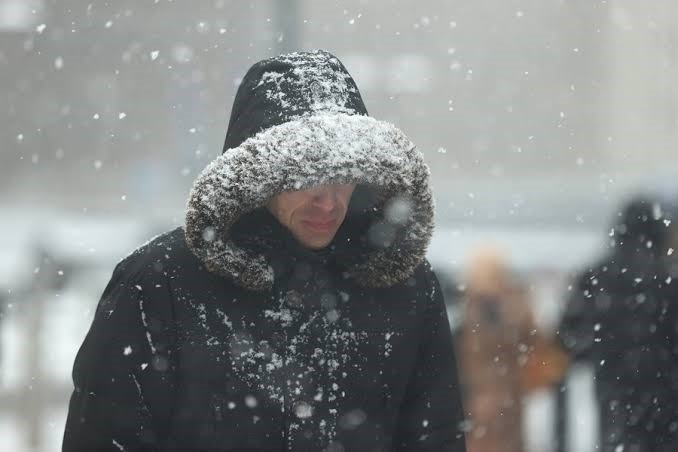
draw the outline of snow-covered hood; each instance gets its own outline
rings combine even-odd
[[[292,54],[258,63],[248,72],[237,95],[227,137],[226,151],[207,166],[195,181],[188,200],[185,232],[188,245],[210,271],[233,279],[242,286],[255,290],[271,289],[274,275],[266,253],[240,244],[232,237],[232,226],[244,215],[266,204],[269,199],[284,191],[292,191],[330,183],[350,183],[373,188],[379,195],[370,215],[372,220],[363,233],[374,238],[372,245],[358,260],[350,259],[345,271],[365,287],[386,287],[406,279],[423,260],[433,231],[433,200],[429,185],[429,171],[421,154],[403,132],[393,125],[368,117],[358,91],[349,75],[337,59],[324,51],[307,54]],[[292,62],[281,69],[279,61]],[[266,64],[274,66],[278,72],[272,72]],[[295,78],[288,84],[284,75]]]

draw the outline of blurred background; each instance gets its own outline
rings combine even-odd
[[[535,320],[544,331],[552,331],[557,324],[570,277],[600,254],[620,205],[633,194],[651,192],[675,199],[678,194],[678,3],[674,0],[416,0],[256,0],[0,0],[0,363],[0,450],[59,451],[71,383],[70,372],[74,356],[89,326],[99,296],[116,262],[153,235],[183,222],[185,201],[194,178],[208,162],[220,154],[235,90],[248,67],[257,60],[291,50],[325,48],[339,57],[356,79],[371,115],[397,124],[418,145],[430,164],[437,206],[437,228],[429,255],[448,293],[452,325],[457,319],[453,297],[464,289],[459,274],[473,248],[491,242],[504,250],[512,270],[529,285]],[[557,390],[539,390],[526,396],[524,426],[527,451],[594,451],[597,436],[590,369],[574,367],[567,378],[567,396],[579,405],[577,416],[565,413],[564,433],[556,427],[562,413]]]

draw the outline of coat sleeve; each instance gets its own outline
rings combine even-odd
[[[169,419],[173,389],[171,342],[171,305],[168,286],[159,280],[136,275],[124,266],[124,261],[116,269],[99,302],[92,325],[77,355],[73,370],[74,391],[71,397],[63,442],[63,452],[126,451],[151,451],[160,449]]]
[[[407,385],[405,398],[400,409],[397,432],[396,451],[407,451],[465,452],[465,440],[462,428],[464,419],[454,346],[442,293],[437,278],[429,269],[427,288],[425,321],[421,326],[425,337],[420,344],[419,355],[415,369]]]
[[[574,360],[592,360],[595,349],[595,335],[594,326],[599,320],[599,313],[593,300],[593,294],[588,283],[593,277],[593,273],[586,273],[578,278],[572,286],[570,294],[566,299],[565,308],[558,326],[557,334],[561,344],[570,354]]]

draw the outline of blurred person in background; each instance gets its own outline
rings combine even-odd
[[[678,450],[678,429],[676,403],[678,377],[674,371],[676,359],[675,338],[676,285],[669,273],[668,258],[670,254],[671,223],[661,202],[649,196],[639,196],[627,202],[622,208],[611,230],[607,252],[598,262],[583,271],[575,280],[559,327],[561,340],[574,359],[590,363],[594,367],[602,452],[665,452]]]
[[[189,199],[186,225],[152,240],[118,264],[100,302],[90,330],[78,354],[73,371],[74,385],[63,444],[63,451],[246,451],[464,451],[464,437],[459,427],[463,419],[452,339],[439,283],[424,257],[433,228],[433,206],[426,165],[411,141],[394,126],[369,117],[354,81],[337,58],[323,51],[282,55],[256,63],[246,74],[236,95],[223,153],[196,180]]]
[[[528,286],[513,275],[503,254],[495,248],[487,247],[476,250],[469,260],[465,277],[466,284],[464,317],[461,328],[457,334],[457,342],[465,409],[469,419],[467,446],[469,452],[522,452],[524,448],[522,432],[523,415],[523,398],[530,391],[556,384],[565,368],[563,352],[549,339],[538,332],[530,305]]]

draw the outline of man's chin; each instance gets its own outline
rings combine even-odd
[[[308,249],[316,251],[321,250],[325,248],[329,245],[330,241],[325,241],[321,242],[310,242],[312,243],[306,242],[307,243],[301,242],[301,245]]]
[[[321,237],[297,237],[297,241],[305,248],[312,250],[320,250],[326,248],[331,242],[335,234],[332,234],[327,236]]]

